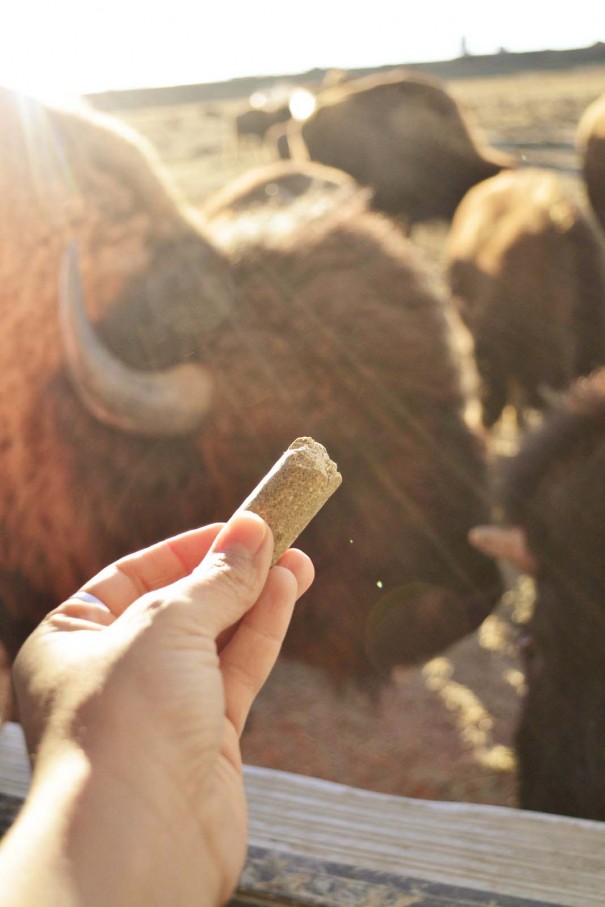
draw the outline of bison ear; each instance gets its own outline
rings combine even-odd
[[[82,287],[77,246],[72,242],[65,252],[59,296],[59,319],[64,358],[74,389],[83,404],[97,420],[120,430],[139,435],[163,436],[186,435],[196,430],[210,409],[213,391],[213,381],[209,370],[198,364],[183,364],[161,371],[148,372],[132,368],[120,360],[101,342],[87,316]]]
[[[521,572],[531,575],[536,575],[538,568],[538,563],[528,547],[524,530],[520,527],[502,527],[487,525],[473,527],[468,534],[469,542],[481,552],[495,559],[501,560],[515,567]]]

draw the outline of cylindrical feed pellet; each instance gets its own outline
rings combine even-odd
[[[300,437],[293,442],[243,503],[239,509],[252,511],[261,516],[268,524],[274,536],[274,554],[272,564],[276,563],[279,558],[292,544],[342,482],[342,478],[335,463],[331,460],[324,446],[308,437]]]

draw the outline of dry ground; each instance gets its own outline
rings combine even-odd
[[[400,671],[389,688],[375,701],[358,691],[334,691],[322,676],[302,665],[279,663],[260,698],[242,743],[245,761],[312,775],[379,791],[436,799],[515,805],[513,738],[523,683],[515,646],[515,624],[526,619],[531,603],[531,583],[510,578],[510,588],[495,614],[474,634],[423,667]],[[580,200],[584,200],[574,143],[575,126],[584,107],[605,90],[605,68],[584,69],[452,82],[451,91],[473,111],[489,142],[521,157],[525,164],[557,168]],[[125,112],[118,114],[151,140],[189,201],[199,204],[232,176],[275,157],[271,148],[253,147],[238,150],[234,141],[233,116],[245,99],[220,106],[200,103]],[[438,269],[445,230],[444,225],[419,228],[412,238],[426,249]],[[500,434],[498,452],[504,456],[515,446],[509,435]]]

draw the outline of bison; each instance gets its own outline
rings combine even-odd
[[[512,158],[483,145],[455,100],[438,81],[397,70],[386,75],[364,77],[319,93],[315,112],[301,124],[290,124],[288,138],[291,157],[298,159],[307,157],[351,174],[360,184],[371,187],[373,206],[389,214],[400,216],[412,227],[416,222],[437,218],[449,220],[466,191],[476,183],[496,174],[514,163]]]
[[[316,562],[318,580],[297,611],[286,646],[287,654],[325,667],[336,678],[372,678],[396,664],[424,658],[478,626],[502,593],[498,569],[467,542],[468,528],[490,517],[483,444],[464,418],[467,398],[443,300],[435,293],[414,248],[389,221],[367,210],[362,199],[305,209],[305,191],[279,230],[250,225],[249,210],[232,195],[223,211],[215,203],[211,216],[195,215],[174,192],[150,149],[139,138],[94,113],[56,110],[3,91],[0,95],[0,174],[4,212],[0,222],[0,303],[2,314],[0,413],[0,514],[3,542],[0,551],[1,635],[12,652],[42,615],[102,566],[129,551],[199,524],[227,518],[294,437],[308,434],[325,444],[345,477],[343,486],[300,541]],[[76,240],[80,256],[70,247],[60,294],[56,279],[67,243]]]
[[[526,693],[516,739],[518,758],[520,804],[523,808],[605,821],[605,557],[605,369],[576,381],[560,402],[547,414],[540,428],[527,435],[519,453],[509,463],[503,479],[502,503],[510,529],[477,530],[473,536],[482,548],[534,575],[536,590],[533,614],[522,632],[521,647],[525,662]]]
[[[455,304],[473,336],[481,386],[484,425],[491,427],[499,418],[506,403],[514,403],[521,423],[525,406],[542,409],[553,392],[564,390],[576,376],[587,374],[605,360],[605,244],[597,229],[565,190],[559,178],[551,172],[531,168],[501,173],[470,190],[456,211],[446,243],[446,270]]]
[[[581,117],[577,130],[576,142],[581,158],[583,176],[589,200],[593,210],[600,224],[605,228],[605,93],[590,104]]]
[[[239,113],[235,119],[236,138],[239,145],[250,138],[262,143],[270,129],[275,125],[287,122],[291,117],[289,103],[285,103],[275,107],[250,107]]]
[[[352,178],[341,171],[311,162],[300,165],[285,161],[278,161],[255,168],[234,178],[204,203],[201,209],[205,220],[213,222],[213,235],[224,226],[232,236],[234,220],[245,214],[245,218],[241,222],[249,233],[253,230],[252,220],[262,221],[264,230],[283,230],[283,222],[276,217],[279,213],[290,222],[299,202],[307,218],[311,217],[314,206],[317,214],[342,203],[353,204],[356,198],[363,206],[367,197]]]

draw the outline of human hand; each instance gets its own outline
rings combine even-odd
[[[278,656],[296,598],[308,588],[314,576],[311,562],[301,551],[289,550],[271,571],[272,535],[265,523],[252,513],[239,513],[223,528],[216,525],[190,532],[118,561],[85,585],[82,591],[100,602],[72,598],[49,615],[23,646],[15,663],[14,678],[19,709],[29,747],[35,759],[32,795],[52,778],[54,795],[65,786],[68,802],[61,804],[66,818],[58,836],[67,843],[67,864],[77,904],[217,904],[228,898],[242,869],[246,845],[246,817],[239,738],[251,705]]]

